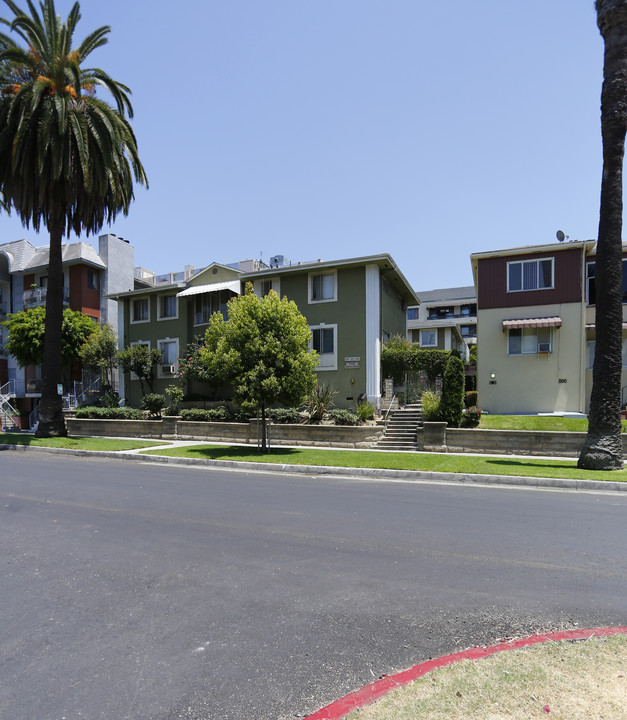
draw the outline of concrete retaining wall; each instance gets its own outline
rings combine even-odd
[[[161,420],[116,420],[67,418],[68,433],[72,435],[175,439],[188,439],[229,442],[240,442],[256,444],[259,436],[256,418],[246,423],[216,423],[183,421],[176,417],[166,417]],[[382,428],[375,426],[356,426],[294,425],[272,424],[270,428],[270,443],[276,445],[301,445],[343,447],[369,447],[377,441],[382,433]]]
[[[480,429],[446,428],[444,423],[425,423],[424,429],[418,429],[418,444],[420,449],[427,451],[442,451],[454,453],[482,453],[548,456],[568,456],[577,457],[586,438],[586,433],[557,431],[553,432],[515,431]],[[623,453],[627,456],[627,435],[623,435]]]

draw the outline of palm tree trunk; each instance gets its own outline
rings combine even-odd
[[[627,0],[597,0],[596,4],[599,28],[605,41],[604,74],[601,108],[601,117],[603,148],[603,170],[596,263],[596,341],[588,434],[578,461],[578,467],[595,470],[620,469],[624,466],[620,416],[622,361],[623,290],[622,285],[622,209],[624,143],[627,126]]]
[[[63,284],[62,251],[63,221],[50,218],[48,225],[50,241],[44,346],[44,357],[42,391],[42,396],[39,408],[39,422],[36,432],[36,437],[66,436],[67,432],[62,409],[62,397],[58,392],[58,384],[62,382],[62,363],[61,336],[63,312]]]

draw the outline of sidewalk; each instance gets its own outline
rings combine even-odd
[[[334,466],[304,465],[264,462],[185,458],[141,454],[146,450],[171,449],[175,447],[189,447],[206,445],[231,447],[236,446],[254,448],[250,443],[208,442],[204,440],[173,440],[162,443],[156,440],[154,447],[115,451],[100,451],[24,446],[10,446],[15,450],[45,452],[60,454],[126,459],[131,461],[182,466],[212,467],[251,472],[280,472],[313,476],[360,477],[375,480],[382,480],[533,488],[538,489],[627,493],[627,483],[607,481],[496,475],[369,468],[350,468]],[[529,459],[529,456],[507,455],[485,455],[477,453],[472,455],[511,459]],[[355,450],[348,448],[328,448],[316,446],[316,450],[349,452]],[[533,459],[559,460],[573,460],[573,458],[543,457],[534,456]],[[360,452],[390,452],[377,449],[360,449]],[[281,449],[298,449],[303,446],[281,445]],[[434,454],[417,451],[399,451],[408,454]],[[127,437],[110,439],[134,440]]]

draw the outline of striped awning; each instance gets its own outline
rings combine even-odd
[[[562,323],[562,319],[558,316],[554,316],[550,317],[530,318],[511,319],[503,320],[503,330],[515,328],[526,328],[549,327],[561,327]]]
[[[240,294],[240,283],[239,279],[234,281],[221,282],[188,287],[182,291],[177,293],[177,297],[182,297],[215,292],[228,289],[235,293]]]

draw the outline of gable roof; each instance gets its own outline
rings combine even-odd
[[[333,269],[341,267],[362,266],[374,264],[378,265],[382,272],[384,277],[408,305],[420,304],[420,299],[411,286],[390,255],[386,253],[382,254],[336,260],[301,263],[241,274],[242,281],[254,279],[260,277],[274,277],[286,274],[309,272],[320,269]]]

